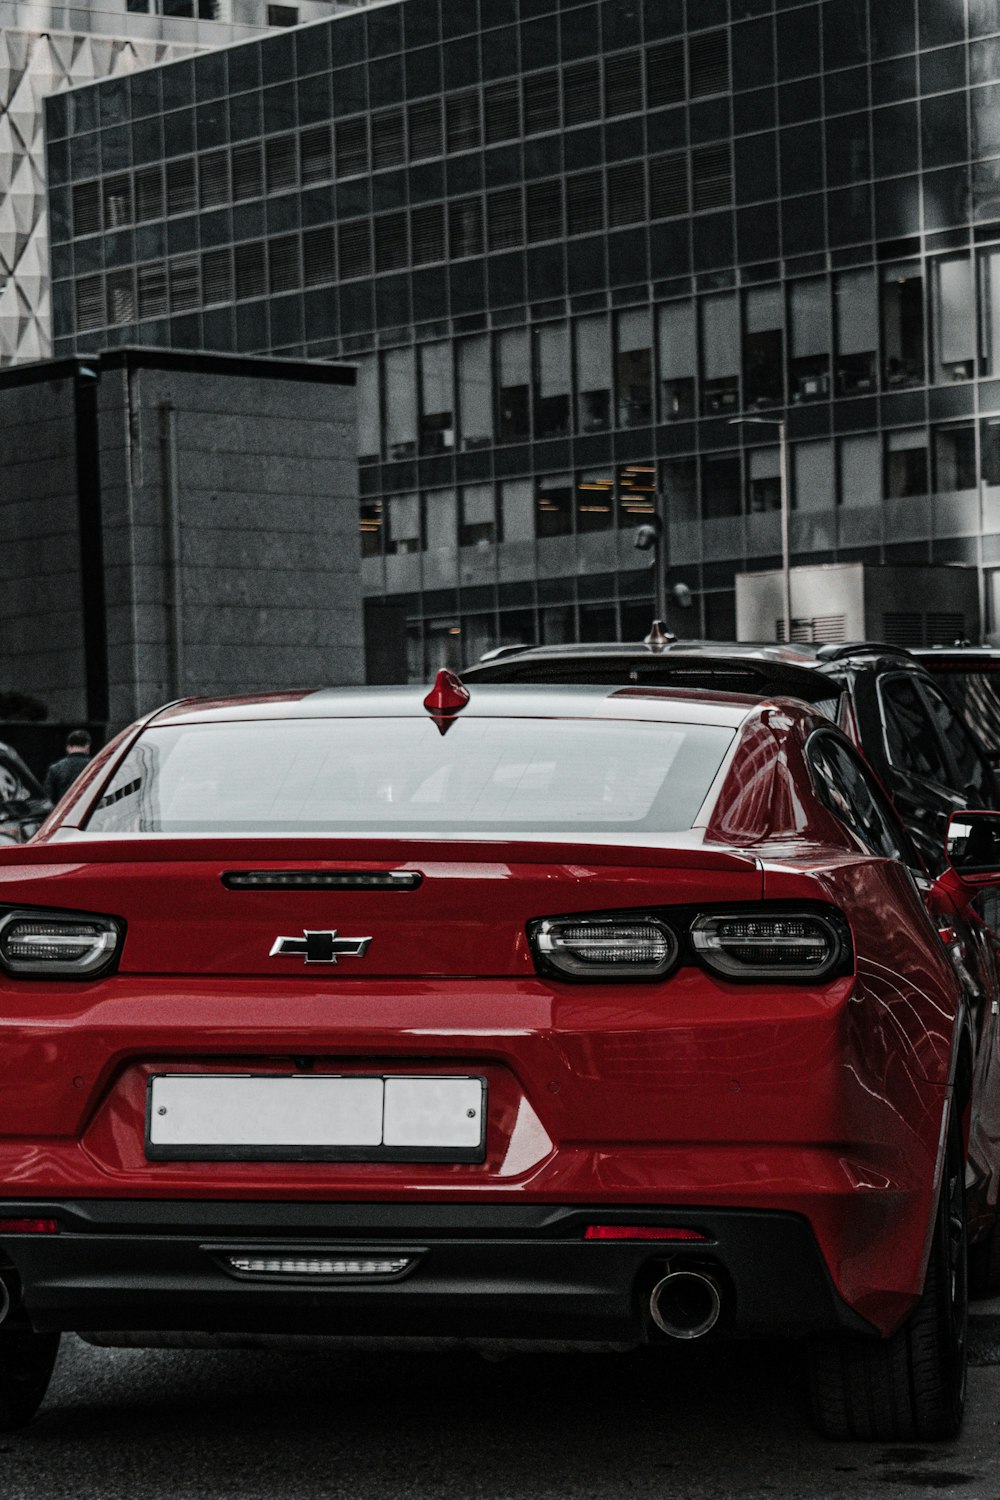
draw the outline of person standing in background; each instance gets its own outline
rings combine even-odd
[[[91,760],[91,737],[86,730],[76,729],[67,736],[66,755],[49,766],[44,782],[44,791],[46,796],[53,804],[58,803],[69,788]]]

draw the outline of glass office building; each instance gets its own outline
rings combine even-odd
[[[650,617],[651,572],[633,546],[635,524],[661,503],[668,524],[670,577],[695,591],[695,610],[675,622],[688,634],[732,634],[734,572],[774,567],[781,533],[776,419],[787,415],[793,561],[942,562],[980,565],[988,604],[1000,564],[1000,0],[437,0],[405,0],[52,99],[48,117],[56,353],[130,343],[357,360],[360,370],[361,535],[367,595],[406,607],[414,675],[507,641],[644,635]]]

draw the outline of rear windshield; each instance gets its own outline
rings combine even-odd
[[[974,731],[982,747],[989,752],[1000,752],[1000,672],[933,670],[934,679],[942,686]]]
[[[732,740],[732,730],[713,726],[615,721],[469,719],[456,721],[443,736],[431,719],[366,719],[229,722],[147,730],[130,752],[86,823],[90,832],[124,834],[187,833],[436,832],[566,832],[575,830],[676,832],[691,827]]]

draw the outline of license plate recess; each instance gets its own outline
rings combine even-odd
[[[482,1162],[485,1157],[486,1079],[467,1075],[324,1075],[184,1074],[153,1074],[148,1083],[145,1150],[148,1160],[228,1161]]]

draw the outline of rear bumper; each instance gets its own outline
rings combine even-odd
[[[872,1331],[837,1295],[807,1220],[791,1213],[709,1209],[610,1209],[562,1206],[36,1201],[0,1201],[0,1219],[51,1217],[59,1220],[59,1234],[13,1234],[0,1237],[0,1274],[11,1283],[16,1318],[42,1330],[296,1334],[360,1337],[627,1343],[661,1339],[648,1312],[649,1293],[667,1265],[704,1268],[716,1276],[722,1292],[720,1331],[743,1336],[802,1336],[841,1328]],[[236,1274],[227,1257],[263,1252],[295,1256],[396,1254],[412,1261],[403,1279],[370,1283]],[[706,1237],[700,1242],[585,1241],[586,1225],[617,1223],[693,1229]]]

